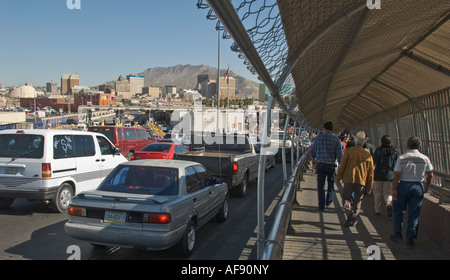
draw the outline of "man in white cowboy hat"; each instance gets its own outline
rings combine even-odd
[[[355,146],[345,150],[341,163],[338,170],[337,180],[338,182],[342,180],[344,184],[343,193],[343,203],[347,218],[344,227],[355,226],[361,207],[361,205],[364,194],[368,194],[372,191],[374,174],[373,160],[371,154],[363,148],[363,146],[366,140],[366,136],[363,131],[359,131],[355,137]],[[351,201],[352,197],[352,193],[354,193],[354,199],[353,204]]]

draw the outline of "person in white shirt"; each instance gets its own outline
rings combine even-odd
[[[408,208],[408,223],[406,235],[408,247],[414,245],[413,239],[417,239],[419,219],[424,193],[427,191],[433,177],[433,167],[428,157],[418,151],[420,144],[420,139],[417,137],[412,137],[408,139],[407,146],[408,151],[399,157],[394,168],[394,176],[392,188],[393,207],[394,217],[394,225],[393,229],[394,233],[390,238],[397,239],[402,239],[403,215]]]

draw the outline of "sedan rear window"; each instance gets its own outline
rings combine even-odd
[[[150,144],[143,148],[142,151],[146,151],[161,152],[169,152],[171,145],[169,144]]]
[[[119,166],[111,172],[101,184],[97,190],[106,191],[150,195],[178,195],[178,169],[162,167],[140,166],[132,166],[122,165],[124,166]]]

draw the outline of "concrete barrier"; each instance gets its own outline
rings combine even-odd
[[[450,253],[450,204],[439,204],[439,199],[434,197],[429,194],[425,194],[422,207],[420,218],[420,231],[424,232],[435,242],[446,251]]]

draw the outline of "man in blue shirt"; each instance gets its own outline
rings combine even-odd
[[[312,146],[311,154],[312,158],[316,160],[317,180],[318,197],[319,205],[319,210],[322,211],[325,209],[325,205],[328,206],[332,203],[334,196],[334,182],[337,164],[340,163],[342,156],[342,152],[341,143],[339,139],[336,135],[332,134],[333,126],[333,122],[326,122],[323,127],[323,133],[316,137]],[[327,178],[328,186],[327,194],[325,200],[325,181]]]

